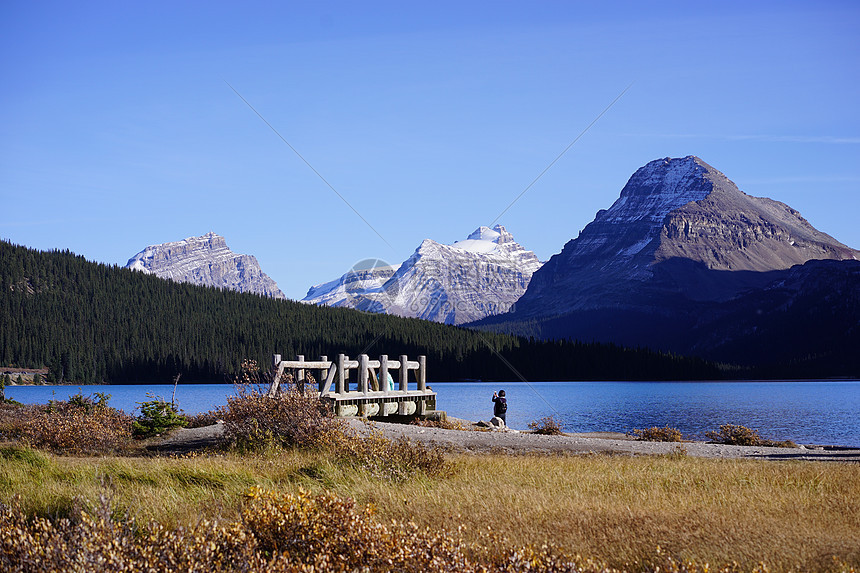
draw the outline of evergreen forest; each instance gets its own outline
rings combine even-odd
[[[112,383],[169,382],[179,373],[183,382],[218,382],[229,380],[246,358],[268,367],[274,353],[288,359],[302,353],[309,361],[325,355],[349,354],[427,356],[429,381],[486,380],[669,380],[722,378],[722,370],[702,360],[616,346],[565,341],[545,341],[466,329],[415,319],[364,313],[350,309],[320,307],[250,294],[175,282],[114,266],[90,262],[68,251],[42,252],[0,240],[0,367],[49,368],[48,383]]]

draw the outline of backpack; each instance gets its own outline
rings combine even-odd
[[[503,414],[505,414],[507,410],[507,403],[506,398],[501,397],[497,402],[497,409],[498,413]]]

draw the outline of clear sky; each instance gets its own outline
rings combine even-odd
[[[632,82],[630,89],[498,220],[527,248],[548,259],[614,200],[634,170],[655,158],[697,155],[722,171],[746,193],[780,200],[799,210],[813,225],[851,247],[860,248],[860,13],[857,2],[445,2],[40,2],[3,0],[0,13],[0,238],[39,249],[69,249],[94,261],[120,265],[148,245],[217,232],[235,252],[257,255],[262,267],[290,298],[302,298],[309,286],[335,278],[364,258],[400,263],[427,237],[449,244],[490,223]],[[228,82],[367,220],[367,225],[230,89]]]

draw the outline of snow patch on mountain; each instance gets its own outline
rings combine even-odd
[[[668,213],[691,202],[703,200],[710,191],[710,185],[705,184],[705,174],[709,172],[692,155],[681,159],[666,158],[650,162],[638,170],[630,179],[618,200],[604,213],[603,220],[607,222],[630,222],[648,220],[659,226]]]

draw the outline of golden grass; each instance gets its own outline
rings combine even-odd
[[[735,560],[749,570],[761,560],[782,571],[798,565],[807,570],[819,570],[831,565],[832,555],[855,564],[860,560],[860,472],[857,465],[836,465],[656,457],[566,457],[550,458],[492,456],[459,459],[459,472],[449,480],[424,487],[368,490],[359,497],[375,503],[382,513],[401,518],[410,517],[420,524],[453,526],[464,521],[474,530],[489,525],[502,535],[520,544],[551,541],[575,553],[599,558],[617,566],[649,559],[658,545],[675,556],[718,565]]]
[[[377,506],[380,519],[405,519],[436,529],[442,527],[455,532],[460,525],[467,539],[478,540],[489,526],[512,545],[553,543],[566,550],[620,567],[653,561],[657,546],[677,557],[715,566],[737,561],[743,570],[751,570],[762,561],[773,571],[835,569],[837,562],[860,568],[860,465],[740,460],[712,460],[683,457],[557,456],[448,456],[455,469],[452,476],[432,478],[420,475],[402,483],[375,479],[362,470],[332,461],[317,453],[276,450],[249,457],[230,454],[179,458],[64,458],[15,447],[0,450],[0,501],[7,502],[17,495],[26,511],[45,516],[65,515],[76,496],[94,501],[104,494],[113,500],[116,514],[127,513],[143,521],[154,519],[166,525],[194,524],[204,518],[238,519],[241,496],[252,486],[296,493],[300,487],[319,492],[329,491]]]

